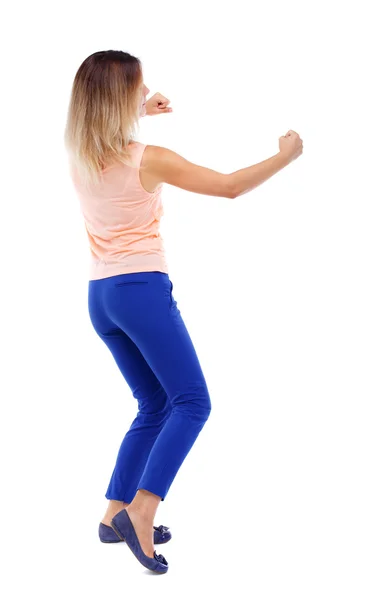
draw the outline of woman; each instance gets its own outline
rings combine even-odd
[[[168,562],[154,551],[154,544],[167,542],[172,537],[167,528],[153,526],[158,505],[165,497],[180,467],[208,418],[211,408],[209,393],[197,355],[173,295],[159,224],[163,211],[161,192],[163,183],[205,195],[233,198],[248,192],[271,177],[302,153],[302,140],[292,130],[279,139],[279,152],[265,161],[227,175],[193,164],[169,149],[141,144],[134,139],[140,116],[172,111],[168,100],[159,94],[146,101],[149,89],[144,85],[140,60],[125,52],[109,50],[92,54],[80,65],[73,83],[65,135],[65,141],[70,160],[71,176],[80,201],[91,252],[90,276],[88,286],[88,303],[91,322],[98,335],[107,346],[138,403],[138,413],[122,442],[106,494],[109,504],[105,515],[99,526],[100,540],[108,542],[124,540],[142,565],[157,573],[166,573]]]

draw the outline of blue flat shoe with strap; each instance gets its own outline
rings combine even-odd
[[[111,521],[111,525],[119,537],[125,539],[127,545],[140,563],[148,569],[158,574],[165,574],[168,570],[168,564],[165,558],[155,552],[154,553],[153,557],[147,556],[143,551],[133,525],[125,508],[115,515]]]
[[[100,540],[104,543],[113,543],[122,542],[126,540],[121,538],[117,534],[112,527],[100,522],[98,530]],[[155,545],[167,543],[170,540],[172,536],[169,528],[162,525],[154,528],[154,543]]]

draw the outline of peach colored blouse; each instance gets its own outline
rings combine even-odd
[[[164,213],[161,195],[162,183],[152,194],[142,187],[139,177],[139,170],[144,150],[147,145],[134,141],[130,146],[135,168],[124,165],[115,165],[102,170],[102,182],[88,193],[81,184],[74,169],[71,170],[72,181],[78,195],[88,237],[91,257],[89,276],[91,280],[104,278],[116,275],[135,272],[154,271],[168,272],[163,240],[159,232],[160,220]]]

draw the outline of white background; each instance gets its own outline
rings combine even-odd
[[[372,381],[373,338],[372,239],[372,151],[371,34],[367,2],[211,2],[77,2],[71,3],[24,2],[8,6],[3,23],[2,82],[2,371],[1,436],[2,504],[1,541],[5,555],[1,585],[6,599],[186,598],[223,597],[259,600],[371,600],[373,592]],[[228,173],[264,160],[278,152],[278,138],[293,128],[304,140],[304,153],[300,158],[251,193],[233,200],[202,196],[165,185],[162,230],[175,298],[195,345],[208,384],[213,407],[212,414],[160,508],[157,521],[172,528],[173,541],[158,550],[169,560],[169,573],[160,578],[145,572],[124,544],[101,544],[96,530],[108,504],[104,497],[121,441],[136,412],[135,403],[108,350],[95,333],[89,319],[87,301],[89,255],[85,229],[68,172],[63,136],[71,85],[79,65],[91,52],[119,48],[142,59],[146,86],[171,98],[174,114],[143,118],[138,140],[168,147],[195,163]]]

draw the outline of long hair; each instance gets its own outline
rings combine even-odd
[[[64,140],[71,166],[75,167],[84,185],[99,183],[101,171],[114,163],[122,163],[132,166],[128,144],[134,141],[139,122],[143,89],[142,65],[139,59],[125,52],[112,50],[95,52],[83,61],[74,78],[68,112]]]

